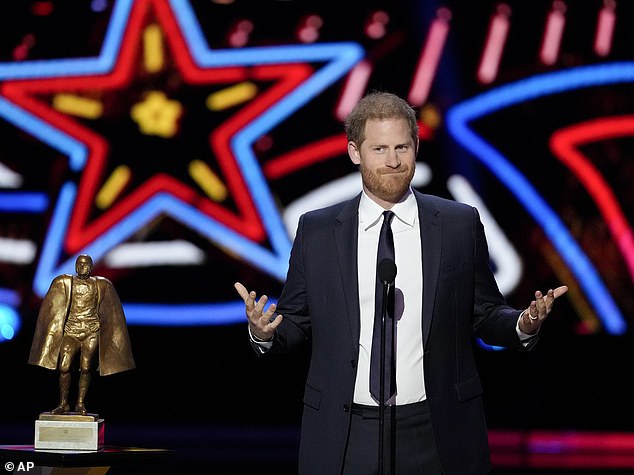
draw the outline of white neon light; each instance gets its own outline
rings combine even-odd
[[[151,242],[135,243],[127,243],[119,245],[109,252],[104,258],[107,265],[112,268],[162,266],[169,265],[173,266],[184,265],[201,265],[205,260],[205,253],[200,249],[187,241],[179,240],[172,241]]]
[[[23,179],[21,175],[15,172],[4,165],[0,162],[0,187],[7,188],[18,188],[23,184]]]
[[[33,262],[36,252],[36,246],[34,242],[28,240],[24,240],[8,238],[0,238],[0,262],[4,262],[18,264],[27,264]]]
[[[478,210],[484,227],[489,249],[490,257],[496,265],[495,278],[502,294],[506,295],[513,291],[519,282],[523,269],[522,261],[512,245],[480,197],[465,178],[459,175],[453,175],[448,179],[447,188],[456,200],[473,206]]]

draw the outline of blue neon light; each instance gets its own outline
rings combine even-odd
[[[0,343],[4,341],[10,340],[16,335],[20,328],[20,320],[15,310],[10,306],[0,304]]]
[[[4,288],[0,288],[0,305],[5,304],[10,306],[15,307],[20,303],[20,299],[18,293],[13,290]]]
[[[62,187],[60,191],[58,201],[52,217],[47,238],[45,239],[40,259],[34,277],[34,290],[38,295],[43,296],[47,291],[52,279],[49,269],[55,268],[56,262],[60,252],[60,247],[67,229],[70,216],[70,211],[76,196],[76,185],[67,181]],[[56,274],[69,273],[73,271],[73,267],[61,269]]]
[[[450,109],[447,116],[448,129],[455,139],[487,166],[508,188],[541,226],[576,278],[609,334],[623,334],[626,330],[627,325],[618,307],[610,295],[598,273],[585,253],[583,252],[557,215],[520,171],[504,156],[469,127],[470,122],[503,108],[540,97],[582,88],[634,81],[634,62],[621,62],[607,64],[579,67],[568,70],[536,76],[497,88],[463,102]]]
[[[18,62],[0,63],[0,79],[19,79],[48,78],[64,76],[77,76],[99,74],[108,72],[112,69],[121,46],[124,31],[134,0],[118,0],[113,8],[112,15],[104,40],[100,55],[95,58],[80,58],[45,60],[37,60]]]
[[[84,167],[86,162],[87,152],[85,145],[64,133],[52,125],[32,115],[21,108],[1,97],[0,98],[0,117],[6,118],[9,122],[30,133],[35,137],[68,156],[70,168],[74,171],[80,171]],[[4,79],[8,79],[0,76],[0,80]]]
[[[0,192],[0,212],[43,213],[48,207],[49,201],[47,196],[43,193],[17,192]]]
[[[244,303],[240,301],[236,302],[194,305],[173,305],[141,304],[125,303],[124,307],[127,323],[134,325],[184,326],[223,325],[237,323],[242,323],[246,322]],[[270,299],[268,304],[275,303],[274,299]]]
[[[156,195],[108,231],[94,241],[82,251],[92,256],[102,256],[119,243],[130,237],[141,227],[162,214],[168,215],[204,235],[214,236],[215,240],[220,246],[230,248],[256,267],[266,271],[280,280],[285,279],[286,265],[282,265],[277,255],[256,244],[230,229],[218,223],[199,211],[168,194],[161,193]],[[57,269],[57,273],[72,273],[74,268],[75,256],[62,264]],[[36,288],[46,290],[51,276],[42,275],[36,278],[42,281],[37,283]],[[50,232],[63,232],[66,223],[62,220],[66,215],[60,212],[60,223],[54,223],[55,229]]]

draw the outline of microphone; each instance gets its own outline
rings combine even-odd
[[[392,259],[388,258],[383,258],[379,263],[377,269],[379,279],[386,285],[390,285],[394,282],[397,272],[397,268],[395,263]]]

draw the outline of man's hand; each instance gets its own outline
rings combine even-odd
[[[278,315],[273,319],[276,308],[276,304],[271,304],[266,311],[263,311],[268,298],[265,294],[256,302],[256,293],[253,291],[249,292],[241,283],[237,282],[233,285],[245,303],[246,315],[249,323],[249,327],[252,335],[261,340],[268,341],[272,339],[276,329],[283,319],[282,315]]]
[[[545,296],[539,291],[535,291],[535,298],[530,305],[522,314],[519,321],[519,327],[521,331],[527,334],[533,334],[537,332],[543,322],[551,311],[554,303],[555,299],[565,294],[568,290],[568,286],[560,286],[554,290],[550,289]]]

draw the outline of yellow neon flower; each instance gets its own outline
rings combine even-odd
[[[177,101],[168,99],[163,92],[157,91],[151,91],[146,95],[145,99],[132,107],[131,112],[131,116],[134,121],[138,123],[140,131],[147,135],[155,135],[168,138],[174,136],[178,130],[178,120],[182,113],[182,105]]]

